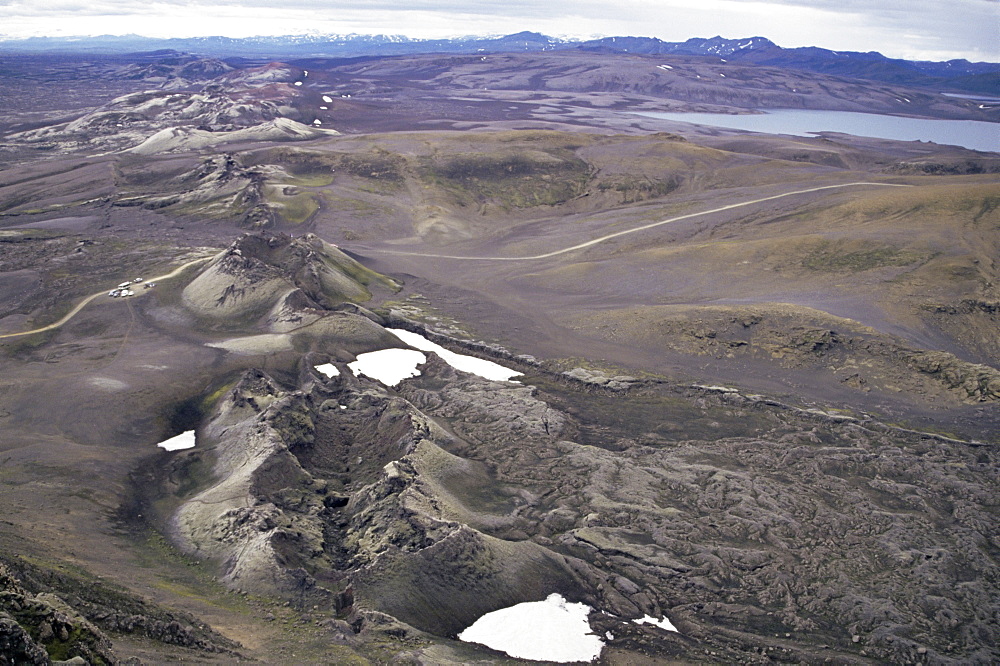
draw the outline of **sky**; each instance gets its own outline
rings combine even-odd
[[[10,37],[136,34],[155,37],[286,35],[315,33],[403,35],[414,38],[502,35],[528,30],[558,37],[643,36],[675,41],[719,35],[729,38],[764,36],[783,47],[818,46],[835,50],[878,51],[890,57],[930,60],[959,58],[1000,63],[1000,0],[545,0],[307,0],[0,0],[0,34]]]

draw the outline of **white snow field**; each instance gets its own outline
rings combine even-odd
[[[357,356],[357,360],[347,365],[355,375],[363,374],[379,381],[389,386],[395,386],[405,378],[419,376],[417,366],[426,362],[426,356],[419,351],[395,348],[390,348],[361,354]]]
[[[658,620],[651,616],[647,615],[640,619],[633,620],[634,623],[639,624],[651,624],[665,630],[680,633],[665,616],[662,620]]]
[[[402,329],[390,328],[388,330],[409,345],[423,351],[434,352],[455,369],[477,375],[487,379],[498,381],[510,381],[512,377],[524,374],[508,368],[494,362],[467,355],[455,353],[431,341],[420,334]]]
[[[182,433],[176,436],[159,443],[157,446],[167,451],[172,451],[193,448],[195,445],[195,431],[191,430]]]
[[[331,363],[325,363],[327,364],[317,365],[313,368],[327,377],[331,378],[340,374],[339,369]]]
[[[568,603],[561,595],[553,593],[544,601],[523,603],[486,614],[458,635],[461,641],[478,643],[507,654],[512,657],[564,663],[594,660],[599,655],[604,645],[600,637],[592,634],[587,618],[591,608],[583,603]]]

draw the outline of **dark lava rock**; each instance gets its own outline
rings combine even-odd
[[[0,666],[11,666],[32,665],[43,666],[49,664],[49,657],[45,649],[32,640],[29,634],[8,614],[0,611]]]
[[[390,389],[353,375],[298,391],[260,372],[250,373],[220,408],[205,431],[219,438],[216,484],[181,508],[177,524],[189,550],[209,553],[226,564],[225,582],[240,589],[266,589],[295,603],[321,604],[398,639],[425,632],[449,638],[486,612],[557,592],[615,618],[616,654],[716,661],[913,661],[920,657],[944,664],[989,663],[995,658],[996,550],[991,544],[1000,477],[996,450],[745,397],[729,389],[682,390],[626,377],[603,378],[630,384],[628,391],[609,390],[589,371],[538,379],[539,386],[494,382],[456,372],[431,353],[419,376]],[[667,616],[683,633],[666,639],[659,628],[627,621],[644,615]],[[802,344],[837,344],[828,331]]]

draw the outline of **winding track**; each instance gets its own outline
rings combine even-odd
[[[545,259],[582,249],[619,237],[683,220],[801,194],[855,186],[898,187],[913,187],[910,185],[859,181],[855,182],[809,188],[765,197],[674,217],[626,230],[604,235],[589,241],[558,250],[536,255],[517,257],[505,257],[499,256],[485,257],[421,253],[369,248],[370,252],[400,256],[413,256],[446,259],[481,261],[519,261]],[[106,292],[102,291],[85,298],[68,313],[58,321],[40,328],[22,332],[0,335],[0,339],[24,336],[56,329],[60,327],[70,320],[92,301]],[[161,281],[174,277],[187,268],[206,261],[212,257],[205,257],[185,263],[166,275],[150,278],[149,281]]]
[[[652,228],[683,220],[801,194],[833,189],[857,186],[912,187],[911,185],[901,184],[866,182],[852,182],[842,184],[823,186],[794,191],[770,196],[670,218],[598,237],[589,241],[558,250],[536,255],[516,257],[492,256],[467,256],[424,253],[368,248],[369,252],[402,256],[412,256],[447,259],[486,261],[519,261],[544,259],[586,248],[618,237],[647,230]]]
[[[56,322],[43,327],[27,331],[0,335],[0,339],[24,336],[56,329],[60,327],[66,323],[82,310],[88,304],[95,299],[107,293],[106,289],[85,298],[79,303],[68,313]],[[167,274],[160,276],[150,278],[146,281],[154,282],[166,280],[176,276],[189,267],[207,261],[213,257],[204,257],[183,264]]]

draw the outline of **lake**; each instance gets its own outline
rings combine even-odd
[[[947,145],[957,145],[976,150],[1000,152],[1000,124],[981,121],[926,119],[840,111],[788,109],[775,109],[759,114],[737,115],[707,113],[635,112],[637,115],[680,122],[766,133],[806,136],[825,131],[844,133],[859,136],[908,141],[922,140]]]

